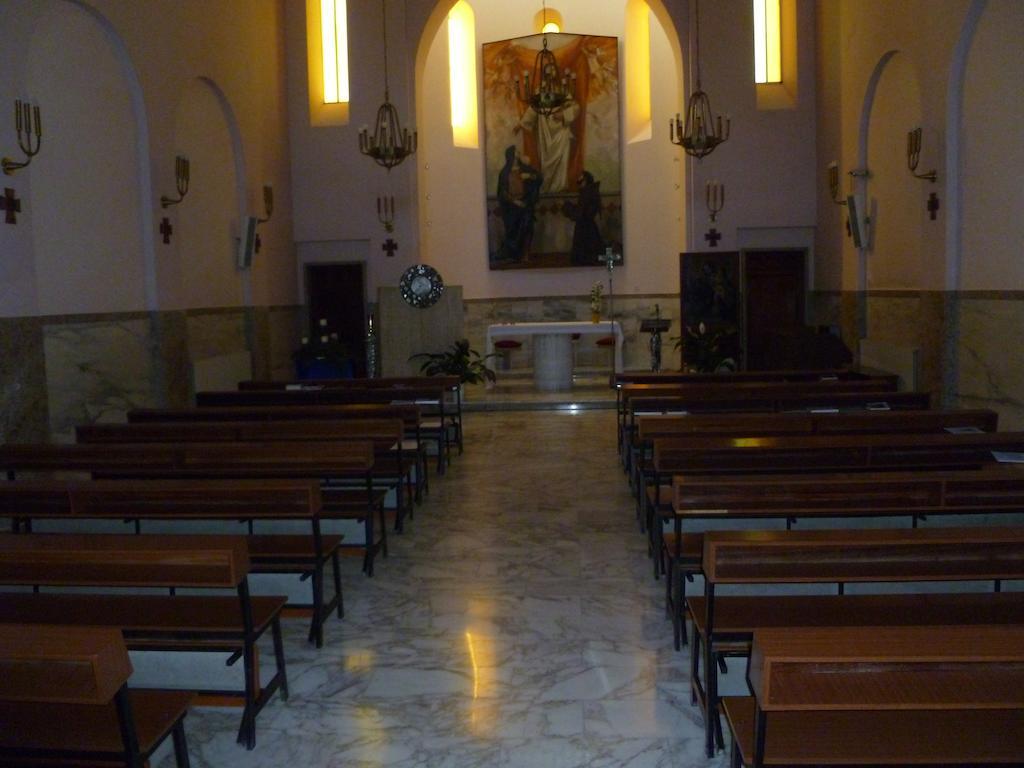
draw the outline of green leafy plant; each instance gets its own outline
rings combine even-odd
[[[467,339],[454,342],[450,349],[437,353],[419,353],[410,357],[409,360],[424,359],[419,370],[427,376],[438,376],[442,375],[459,376],[461,382],[474,384],[486,381],[494,382],[496,378],[495,372],[486,365],[487,359],[498,355],[492,354],[482,356],[478,351],[471,349]]]
[[[727,326],[711,330],[703,321],[695,326],[685,326],[685,334],[680,337],[673,337],[676,350],[682,348],[684,365],[699,372],[732,371],[736,369],[735,350],[738,332],[735,327]]]

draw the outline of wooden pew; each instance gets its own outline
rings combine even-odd
[[[183,721],[195,694],[185,691],[129,690],[127,684],[132,668],[121,632],[117,628],[8,624],[0,626],[0,763],[6,766],[33,765],[86,761],[141,768],[168,735],[172,735],[177,768],[189,768],[189,759]]]
[[[787,529],[802,519],[859,519],[867,521],[878,517],[907,518],[908,527],[917,527],[919,521],[932,516],[1014,514],[1024,513],[1024,473],[1002,464],[976,470],[954,470],[910,472],[871,472],[846,474],[701,476],[678,475],[672,480],[672,509],[661,518],[673,523],[673,532],[661,535],[662,525],[653,525],[658,563],[669,572],[666,582],[666,607],[672,618],[676,650],[685,642],[686,581],[700,571],[704,535],[698,531],[683,532],[684,524],[705,521],[785,520]]]
[[[754,636],[747,677],[753,696],[723,698],[722,708],[733,734],[732,766],[760,768],[765,765],[939,765],[1024,765],[1024,626],[953,626],[949,627],[795,628],[757,630]]]
[[[726,373],[667,371],[656,372],[646,371],[617,372],[614,376],[614,385],[639,384],[714,383],[764,382],[831,381],[881,379],[889,380],[895,390],[898,383],[898,376],[886,372],[868,369],[839,368],[834,369],[759,370],[737,371]]]
[[[394,488],[396,495],[396,530],[402,531],[405,516],[412,513],[411,506],[415,497],[413,486],[414,467],[403,448],[404,423],[399,419],[350,419],[342,421],[322,422],[297,420],[284,423],[273,423],[266,421],[211,421],[178,423],[168,422],[81,425],[75,428],[78,442],[87,444],[224,442],[239,443],[249,442],[266,443],[281,441],[311,443],[319,441],[334,442],[369,442],[373,444],[375,457],[373,471],[373,478],[386,488]]]
[[[316,405],[329,406],[363,404],[414,404],[426,408],[437,409],[437,420],[424,420],[421,427],[423,434],[432,436],[438,445],[438,457],[437,472],[442,475],[450,459],[449,442],[449,428],[452,416],[446,404],[446,388],[439,383],[428,386],[410,387],[394,390],[386,388],[276,390],[230,391],[209,391],[196,393],[196,403],[198,407],[287,407]]]
[[[35,593],[0,593],[0,623],[49,624],[117,627],[123,631],[127,647],[132,650],[225,651],[244,661],[244,705],[238,740],[251,750],[255,744],[255,718],[278,689],[287,699],[287,684],[279,619],[287,598],[275,596],[250,597],[248,583],[250,566],[245,536],[196,536],[5,534],[0,535],[0,584],[13,586],[213,589],[234,590],[237,596],[127,594]],[[258,679],[255,643],[269,628],[272,632],[277,671],[261,689]]]
[[[338,552],[343,536],[321,534],[322,494],[316,480],[149,480],[41,480],[0,483],[0,516],[11,517],[13,531],[31,531],[33,520],[118,520],[135,523],[135,533],[142,533],[141,521],[178,522],[215,519],[249,526],[247,538],[252,573],[294,573],[310,577],[313,597],[309,640],[322,648],[324,618],[336,609],[340,619],[343,608]],[[253,522],[280,521],[300,521],[310,526],[310,535],[253,534]],[[324,569],[329,560],[332,565],[334,597],[324,602]]]
[[[429,490],[429,476],[426,471],[427,463],[422,432],[422,415],[420,406],[413,404],[388,404],[378,403],[328,406],[258,407],[222,407],[158,409],[132,409],[127,412],[127,423],[173,422],[178,423],[209,421],[263,421],[267,422],[304,421],[325,422],[370,419],[401,419],[404,423],[406,440],[403,446],[406,451],[413,451],[419,460],[417,472],[417,495]]]
[[[713,756],[715,742],[723,744],[718,705],[717,677],[719,661],[726,656],[747,655],[753,632],[763,628],[813,626],[901,626],[1024,624],[1024,592],[998,593],[1001,581],[1024,578],[1024,527],[892,529],[795,531],[717,531],[705,533],[703,547],[704,596],[688,598],[688,609],[695,629],[691,658],[691,687],[693,700],[700,705],[705,718],[707,756]],[[955,582],[960,581],[993,581],[996,593],[916,594],[912,593],[844,595],[845,584],[872,583]],[[838,595],[716,596],[716,589],[722,585],[767,585],[792,584],[838,584]]]
[[[0,446],[0,471],[6,471],[10,480],[23,473],[84,472],[97,479],[271,479],[362,480],[362,489],[335,491],[330,489],[325,493],[321,519],[363,520],[365,533],[363,571],[372,576],[375,556],[378,551],[386,552],[386,528],[384,524],[383,493],[375,494],[372,481],[373,445],[361,442],[332,444],[285,442],[271,443],[98,444],[93,445],[11,444]],[[375,514],[381,525],[375,525]]]
[[[460,376],[413,376],[411,377],[392,377],[341,379],[328,379],[293,381],[258,381],[254,380],[239,382],[238,389],[246,391],[259,390],[282,390],[302,388],[351,389],[379,389],[398,390],[401,396],[401,390],[423,386],[432,387],[440,384],[450,396],[455,407],[452,417],[456,443],[459,448],[460,456],[463,452],[462,405],[462,392]]]
[[[756,437],[807,434],[915,433],[973,430],[994,433],[998,428],[998,413],[987,409],[969,410],[909,411],[852,411],[836,413],[786,412],[781,413],[661,415],[639,417],[636,421],[637,428],[632,447],[633,484],[640,504],[639,491],[646,486],[643,481],[649,452],[654,439],[692,436],[721,435]]]
[[[619,420],[623,447],[630,444],[636,430],[636,420],[638,416],[662,414],[743,413],[801,411],[824,412],[855,410],[889,411],[894,410],[926,410],[931,407],[929,393],[905,392],[850,391],[844,389],[824,387],[818,391],[786,391],[787,384],[773,384],[771,390],[759,390],[749,387],[740,391],[734,388],[710,389],[701,394],[632,391],[625,403]]]

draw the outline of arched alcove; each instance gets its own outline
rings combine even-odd
[[[140,124],[138,86],[124,48],[103,18],[78,3],[52,0],[31,8],[37,14],[25,58],[24,90],[42,109],[45,147],[24,172],[31,179],[30,206],[38,313],[65,314],[139,310],[152,306],[147,273],[144,196],[138,192],[146,186],[138,150],[148,142],[143,113]]]
[[[936,265],[927,263],[923,251],[923,229],[927,216],[923,203],[923,182],[910,174],[907,167],[907,132],[921,125],[921,88],[912,60],[906,55],[895,55],[889,59],[880,73],[871,106],[867,140],[868,200],[866,214],[870,215],[870,254],[868,258],[868,289],[919,289],[929,282],[931,274],[941,274],[941,269],[932,270]],[[922,129],[922,150],[920,172],[935,168],[941,149],[941,133],[933,126],[924,125]]]
[[[162,304],[169,308],[192,308],[238,306],[244,303],[242,279],[236,265],[237,242],[241,218],[246,208],[245,173],[239,128],[232,109],[223,91],[210,79],[198,78],[189,82],[183,91],[175,113],[175,152],[189,158],[191,169],[190,190],[182,203],[169,209],[167,214],[174,224],[176,246],[161,253],[160,266]],[[166,184],[173,185],[173,156],[155,161],[167,164]],[[163,194],[174,195],[170,186]]]
[[[448,36],[445,32],[445,16],[454,3],[442,0],[434,8],[419,43],[416,62],[416,110],[420,141],[417,183],[421,259],[439,268],[449,283],[463,285],[466,298],[540,296],[552,294],[550,270],[489,271],[487,258],[486,197],[483,150],[453,146],[449,117]],[[629,144],[621,137],[622,157],[623,232],[627,257],[617,290],[638,294],[661,293],[679,280],[674,260],[664,258],[666,253],[684,250],[683,200],[683,163],[678,162],[676,149],[666,140],[639,141]],[[678,108],[682,86],[682,67],[679,40],[661,0],[652,0],[649,18],[651,77],[651,122],[656,126],[665,124]],[[618,37],[621,65],[626,31],[626,0],[566,0],[559,4],[567,32]],[[523,7],[498,0],[469,0],[476,17],[477,68],[480,73],[479,45],[532,33],[532,13]],[[570,271],[558,270],[559,294],[585,294],[601,273],[579,268]],[[481,110],[481,148],[487,145]],[[481,93],[488,84],[478,75]]]

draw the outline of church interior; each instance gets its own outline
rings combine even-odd
[[[0,0],[0,464],[8,477],[0,496],[0,671],[0,764],[248,766],[708,766],[780,764],[1024,764],[1024,508],[1011,465],[1023,461],[1024,364],[1008,351],[1024,331],[1024,206],[1024,89],[1024,2],[1005,0]],[[728,626],[728,600],[849,598],[875,628],[755,624],[732,633],[712,626],[715,588]],[[130,610],[111,587],[163,601],[167,615],[213,591],[203,629],[99,621]],[[801,692],[832,693],[814,674],[862,672],[868,656],[894,666],[864,702],[813,704]],[[487,371],[424,378],[424,361],[466,341]],[[795,575],[750,577],[768,546],[828,549],[796,556]],[[557,110],[542,101],[542,49],[566,68],[552,77]],[[881,736],[850,741],[807,736],[807,726]],[[911,681],[932,672],[952,693],[917,692]],[[698,94],[711,146],[690,131]],[[870,578],[853,554],[883,552]],[[292,417],[265,415],[288,399]],[[176,561],[205,562],[201,577]],[[940,735],[972,732],[956,745]]]

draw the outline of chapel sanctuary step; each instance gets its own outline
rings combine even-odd
[[[47,625],[1,624],[0,629],[0,764],[5,766],[40,765],[120,765],[141,768],[168,735],[172,735],[177,768],[187,768],[189,761],[183,720],[195,696],[189,691],[128,690],[127,682],[133,671],[120,630],[110,627],[78,627],[59,624]]]

